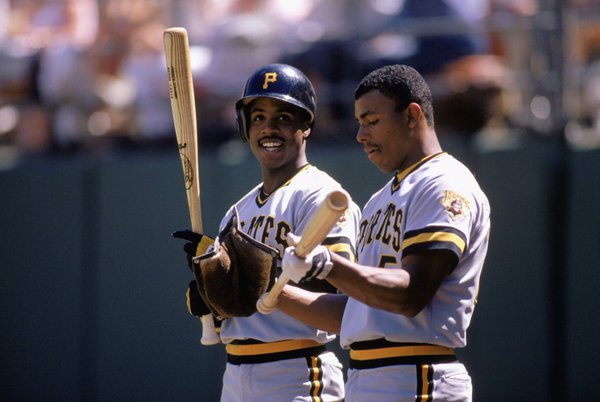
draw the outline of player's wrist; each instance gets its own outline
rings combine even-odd
[[[332,260],[331,253],[328,249],[321,245],[319,252],[313,259],[313,268],[316,273],[315,277],[318,279],[323,280],[327,277],[333,268],[333,264]]]

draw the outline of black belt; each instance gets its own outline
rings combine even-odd
[[[255,340],[236,340],[226,345],[227,358],[227,362],[235,365],[263,363],[308,356],[316,356],[326,351],[326,346],[313,340],[303,339],[288,340],[275,342],[263,342]]]
[[[390,342],[384,339],[377,339],[368,341],[356,342],[350,345],[350,351],[349,368],[356,369],[361,369],[381,367],[394,365],[413,364],[434,364],[455,362],[457,359],[453,349],[444,346],[419,343],[402,343]]]

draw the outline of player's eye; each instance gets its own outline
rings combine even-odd
[[[365,127],[374,126],[378,124],[379,120],[380,119],[371,119],[367,120],[361,120],[363,121],[357,120],[357,123],[360,125],[358,126]]]
[[[282,113],[284,114],[280,114],[277,118],[279,121],[288,122],[293,120],[293,115],[288,113]]]

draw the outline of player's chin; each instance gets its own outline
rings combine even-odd
[[[282,159],[284,158],[286,154],[285,149],[284,147],[274,148],[267,148],[259,147],[257,151],[258,155],[260,159],[269,160],[275,160]]]
[[[260,161],[261,165],[270,169],[275,169],[285,164],[288,158],[286,153],[280,150],[276,151],[259,151],[256,156],[259,161]]]
[[[383,163],[382,158],[382,153],[376,150],[373,150],[366,153],[369,160],[379,168]]]
[[[384,173],[392,173],[396,171],[396,168],[386,161],[379,152],[373,152],[368,154],[368,158],[378,169]]]

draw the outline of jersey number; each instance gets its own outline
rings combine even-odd
[[[396,256],[388,255],[382,255],[380,258],[379,262],[378,267],[383,268],[385,268],[385,266],[390,264],[392,265],[396,265],[397,261]]]

